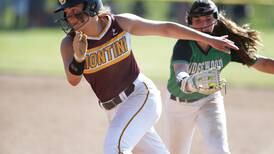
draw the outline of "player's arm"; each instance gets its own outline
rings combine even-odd
[[[231,60],[235,62],[243,64],[256,69],[257,70],[266,73],[274,74],[274,59],[265,57],[259,55],[253,56],[252,57],[248,55],[248,54],[243,51],[236,52],[232,51],[234,52],[231,52]]]
[[[235,46],[233,42],[227,39],[226,40],[226,36],[219,37],[215,37],[195,30],[186,26],[177,23],[171,22],[156,21],[152,20],[145,19],[135,15],[131,14],[121,14],[115,16],[119,24],[122,28],[123,29],[134,35],[155,35],[173,38],[178,39],[188,40],[192,40],[204,42],[211,45],[213,47],[222,51],[228,52],[228,48],[238,50],[237,46]]]
[[[188,63],[174,63],[173,66],[174,70],[178,85],[180,86],[182,91],[185,92],[191,92],[193,88],[188,84],[187,79],[188,79],[190,75],[187,72],[189,65]]]
[[[192,56],[192,49],[189,44],[189,41],[183,40],[178,40],[175,45],[173,49],[172,58],[172,63],[176,79],[177,83],[180,87],[183,92],[189,92],[190,90],[187,83],[186,84],[186,80],[189,76],[188,72],[189,62]]]
[[[252,67],[259,71],[267,73],[274,74],[274,59],[269,58],[261,56],[258,56],[256,61],[255,64],[252,65],[251,67]]]
[[[63,60],[64,68],[67,79],[67,80],[71,85],[76,86],[80,81],[82,76],[74,75],[69,71],[69,66],[73,59],[74,52],[72,44],[73,40],[71,37],[67,36],[62,40],[61,45],[61,55]]]

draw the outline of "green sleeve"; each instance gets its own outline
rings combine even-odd
[[[231,61],[243,64],[244,65],[250,66],[256,63],[257,59],[257,57],[256,56],[252,57],[247,54],[247,53],[240,51],[236,51],[232,50],[231,55]]]
[[[192,50],[191,48],[188,40],[178,40],[175,45],[173,49],[172,59],[172,63],[179,62],[188,62],[186,63],[190,62],[190,61],[192,54]]]

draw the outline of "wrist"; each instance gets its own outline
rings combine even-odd
[[[85,59],[85,55],[82,57],[78,57],[76,53],[74,53],[74,56],[73,56],[76,61],[80,63],[82,63]]]
[[[78,62],[75,58],[74,56],[70,64],[69,65],[69,71],[71,74],[79,76],[83,74],[85,61],[84,59],[82,62]]]
[[[176,78],[181,90],[184,92],[187,92],[187,88],[186,90],[187,86],[187,81],[189,77],[189,74],[185,72],[181,72],[177,74]]]
[[[197,92],[197,90],[194,86],[193,79],[191,76],[186,78],[182,81],[182,85],[181,90],[185,93],[190,93]]]
[[[188,77],[185,81],[185,90],[184,88],[185,91],[184,92],[188,93],[197,92],[197,89],[195,88],[195,84],[192,76]]]

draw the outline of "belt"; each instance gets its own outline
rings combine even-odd
[[[177,97],[173,95],[170,95],[170,99],[171,99],[178,102],[187,103],[191,103],[196,101],[200,99],[185,99]]]
[[[135,86],[132,82],[132,84],[118,95],[117,96],[113,98],[108,101],[104,102],[99,101],[99,103],[104,109],[109,110],[110,110],[119,104],[123,102],[123,100],[125,100],[134,90]]]

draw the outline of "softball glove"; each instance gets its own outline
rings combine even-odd
[[[220,90],[227,85],[225,80],[220,78],[220,68],[210,68],[212,69],[205,70],[198,73],[192,75],[182,80],[181,87],[182,91],[189,93],[196,92],[207,95],[214,93]],[[186,86],[188,87],[186,91]]]

